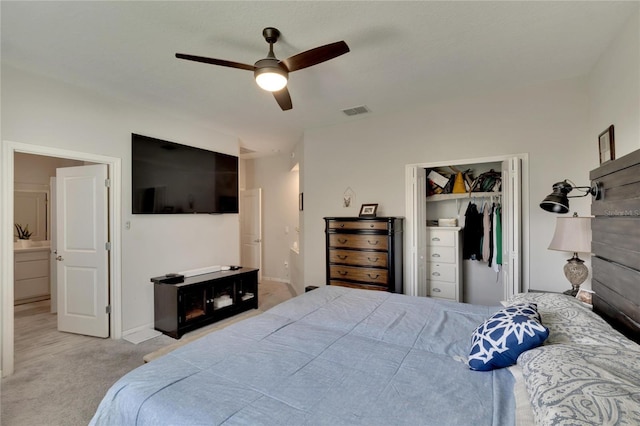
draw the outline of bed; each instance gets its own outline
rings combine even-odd
[[[640,275],[637,263],[640,237],[611,239],[609,229],[620,229],[619,219],[640,225],[640,174],[627,170],[640,165],[640,150],[591,172],[606,190],[604,199],[593,203],[594,223],[594,309],[564,294],[540,293],[517,294],[502,306],[490,307],[333,286],[321,287],[283,303],[266,312],[204,336],[128,373],[110,388],[90,423],[97,425],[198,425],[202,424],[247,425],[461,425],[640,424],[640,346],[631,339],[638,339]]]

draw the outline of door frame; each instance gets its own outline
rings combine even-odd
[[[2,330],[0,375],[4,377],[12,374],[14,370],[14,274],[13,229],[14,153],[22,153],[62,158],[106,164],[108,168],[108,175],[111,183],[108,199],[108,212],[109,240],[111,244],[109,267],[109,295],[111,310],[109,322],[111,339],[118,339],[122,338],[121,301],[121,273],[122,269],[121,248],[121,200],[122,182],[121,159],[94,154],[51,147],[2,140],[1,162],[0,212],[0,302],[2,309],[0,320],[0,330]]]
[[[503,162],[513,158],[519,158],[521,162],[520,191],[520,224],[519,257],[520,261],[517,266],[520,272],[520,291],[527,291],[529,286],[529,184],[528,153],[508,154],[498,156],[466,159],[455,159],[444,161],[437,161],[414,163],[405,165],[405,265],[404,272],[405,294],[418,296],[417,281],[415,272],[414,263],[419,261],[421,241],[414,241],[414,231],[417,213],[414,196],[416,189],[413,184],[416,179],[416,168],[427,168],[444,167],[452,165],[458,165]]]
[[[243,229],[243,221],[245,217],[249,215],[256,216],[259,224],[260,232],[259,237],[260,241],[258,273],[258,282],[262,282],[263,246],[262,212],[262,188],[252,188],[250,189],[244,189],[240,190],[240,203],[241,207],[240,212],[240,260],[243,265],[243,255],[244,253],[242,245]],[[256,191],[258,199],[258,207],[257,211],[247,211],[245,207],[244,197],[248,191]]]

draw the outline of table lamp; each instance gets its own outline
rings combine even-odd
[[[569,252],[573,252],[573,257],[568,260],[564,267],[564,274],[573,287],[563,293],[574,297],[577,294],[581,284],[585,281],[588,276],[588,269],[583,260],[578,257],[578,253],[591,253],[591,217],[578,217],[575,212],[573,217],[558,217],[554,234],[548,249]]]

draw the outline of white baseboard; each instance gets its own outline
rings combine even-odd
[[[148,323],[148,324],[141,326],[128,330],[122,332],[122,337],[136,333],[137,333],[144,330],[154,329],[154,323]]]
[[[162,333],[156,330],[152,329],[145,329],[135,333],[129,334],[123,337],[123,339],[131,343],[136,344],[155,338],[162,335]]]
[[[290,281],[286,279],[271,277],[262,276],[262,280],[265,281],[272,281],[279,282],[283,283],[290,284]]]

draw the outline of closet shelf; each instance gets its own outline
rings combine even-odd
[[[474,192],[470,193],[466,193],[446,194],[437,194],[430,196],[426,196],[426,202],[432,202],[450,200],[468,198],[468,199],[477,198],[488,198],[496,196],[501,196],[502,192]]]

